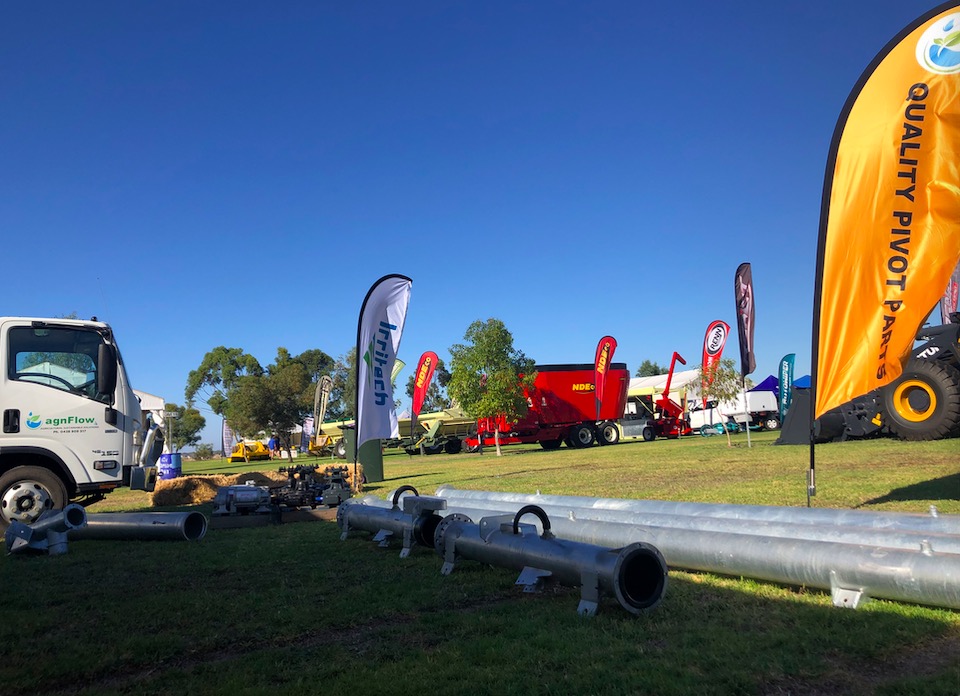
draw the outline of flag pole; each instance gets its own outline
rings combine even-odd
[[[742,375],[742,381],[741,381],[743,401],[745,411],[747,419],[746,421],[746,425],[748,448],[752,448],[750,429],[751,420],[752,420],[747,402],[745,383],[746,377]]]

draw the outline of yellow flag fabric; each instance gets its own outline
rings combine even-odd
[[[960,257],[960,4],[954,1],[936,8],[903,31],[879,54],[852,92],[838,123],[827,168],[818,250],[814,329],[815,417],[899,377],[912,349],[916,332],[938,302]]]

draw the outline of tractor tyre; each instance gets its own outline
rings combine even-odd
[[[463,447],[462,442],[459,438],[451,438],[445,442],[444,447],[444,452],[448,454],[457,454],[461,452]]]
[[[333,453],[336,458],[341,459],[346,459],[346,445],[345,440],[341,439],[334,444],[333,449]]]
[[[620,439],[620,432],[615,422],[609,421],[605,421],[598,426],[597,431],[597,440],[600,445],[614,445],[619,443]]]
[[[656,433],[652,426],[647,426],[642,429],[642,436],[643,440],[648,442],[653,441],[656,437]]]
[[[44,468],[32,466],[18,466],[11,469],[0,477],[0,530],[4,530],[15,520],[25,524],[33,524],[40,515],[49,510],[64,508],[68,502],[68,493],[63,483],[56,475]]]
[[[590,424],[586,423],[582,423],[571,427],[569,438],[575,448],[584,448],[593,445],[596,440],[596,433],[594,427]]]
[[[881,409],[883,420],[892,433],[903,440],[934,440],[960,435],[960,370],[943,362],[927,360],[911,360],[898,378],[881,390]]]
[[[543,440],[539,441],[540,446],[545,450],[555,450],[559,448],[563,442],[563,438],[558,438],[551,440]]]

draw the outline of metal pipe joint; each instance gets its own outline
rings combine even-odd
[[[434,546],[444,561],[441,572],[446,575],[453,571],[457,559],[466,559],[497,566],[521,570],[516,584],[523,585],[526,592],[538,591],[546,581],[552,581],[582,589],[578,613],[591,616],[596,613],[602,595],[614,596],[625,610],[635,615],[652,609],[662,600],[667,584],[667,568],[665,560],[657,548],[644,542],[635,542],[621,548],[612,549],[574,541],[558,539],[551,533],[549,517],[540,507],[531,505],[518,510],[516,514],[485,516],[476,524],[466,515],[455,513],[445,516],[436,528]],[[544,530],[541,535],[534,525],[520,523],[520,517],[531,513],[538,517]]]
[[[349,532],[355,529],[371,532],[381,547],[388,548],[391,537],[399,537],[402,541],[401,558],[407,558],[413,545],[433,548],[436,528],[442,519],[436,512],[446,510],[446,501],[440,498],[419,495],[413,486],[402,486],[393,493],[391,508],[374,505],[375,501],[364,498],[344,501],[337,509],[337,522],[341,532],[341,540],[346,539]],[[408,490],[414,495],[401,496]]]
[[[5,541],[8,554],[29,552],[44,553],[51,555],[60,555],[67,552],[68,532],[87,525],[87,516],[83,507],[77,504],[69,504],[61,510],[44,512],[31,526],[16,520],[12,521],[5,534]]]

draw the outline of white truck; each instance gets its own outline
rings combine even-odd
[[[157,474],[158,438],[163,438],[156,426],[145,423],[138,400],[129,383],[111,328],[103,322],[44,318],[0,317],[0,365],[2,372],[0,403],[3,413],[3,425],[0,437],[0,532],[14,520],[31,524],[46,510],[63,508],[71,500],[85,506],[102,499],[108,492],[123,485],[136,490],[154,490]]]
[[[754,428],[760,427],[766,430],[775,430],[780,428],[778,399],[774,391],[746,391],[746,404],[743,393],[730,401],[718,404],[708,401],[707,408],[703,409],[699,401],[690,401],[690,426],[696,430],[705,425],[710,426],[732,418],[743,428],[748,424]]]

